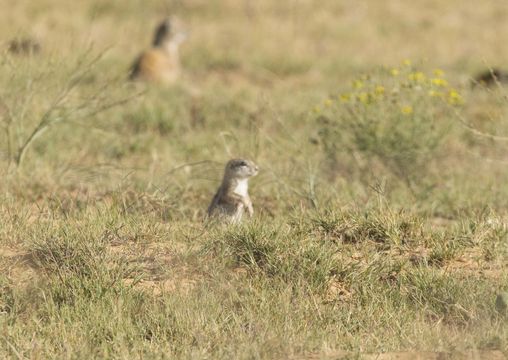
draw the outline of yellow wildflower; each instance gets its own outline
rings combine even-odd
[[[314,108],[314,112],[317,114],[321,113],[321,107],[318,105],[317,104]]]
[[[441,77],[445,75],[443,74],[445,74],[443,70],[439,69],[435,69],[433,72],[433,74],[437,77]]]
[[[381,85],[377,85],[374,90],[375,94],[378,95],[383,95],[385,92],[385,88]]]
[[[393,68],[390,70],[390,74],[395,77],[396,76],[400,75],[399,74],[399,70],[397,68]]]
[[[448,82],[445,80],[441,78],[435,78],[431,79],[431,84],[432,84],[439,87],[446,87],[448,86]]]
[[[411,81],[417,82],[421,82],[425,81],[425,75],[421,72],[413,72],[408,75],[408,79]]]
[[[411,106],[405,106],[401,107],[401,112],[405,115],[409,115],[413,113],[413,107]]]
[[[412,62],[410,61],[412,60],[406,59],[401,63],[405,66],[409,66],[407,67],[411,66]]]
[[[326,99],[324,102],[324,104],[326,107],[330,107],[333,103],[331,99]]]
[[[339,100],[343,103],[348,103],[350,101],[351,95],[346,93],[339,95]]]
[[[442,97],[443,95],[443,93],[433,90],[430,90],[428,93],[429,96],[434,97]]]
[[[365,92],[362,92],[357,95],[357,99],[364,104],[368,104],[370,99],[369,98],[369,94]]]
[[[463,103],[464,102],[462,97],[455,89],[451,89],[448,94],[448,102],[453,105],[458,105]]]
[[[363,88],[364,84],[363,81],[359,80],[354,80],[353,82],[353,86],[355,89],[359,89]]]

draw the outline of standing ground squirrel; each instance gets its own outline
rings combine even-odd
[[[222,182],[213,199],[208,209],[208,217],[218,217],[231,223],[237,223],[241,221],[245,208],[251,218],[253,214],[253,207],[248,192],[248,181],[250,177],[257,175],[259,169],[255,163],[249,160],[241,159],[232,159],[226,165]]]
[[[182,26],[179,20],[174,18],[166,18],[156,29],[152,48],[142,53],[136,60],[131,69],[130,80],[139,80],[154,81],[168,84],[173,83],[177,80],[180,74],[180,70],[179,47],[186,37],[186,33],[182,30]]]

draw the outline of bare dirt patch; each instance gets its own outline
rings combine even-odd
[[[21,250],[17,250],[7,247],[0,247],[0,270],[9,280],[21,287],[30,283],[38,276],[33,258],[26,252]]]

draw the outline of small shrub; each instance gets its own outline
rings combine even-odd
[[[222,251],[223,255],[232,259],[236,265],[242,265],[254,269],[261,269],[266,271],[272,265],[276,249],[275,244],[275,240],[277,232],[262,226],[249,225],[245,226],[235,226],[225,231],[217,242]]]
[[[462,105],[462,98],[457,91],[449,87],[441,72],[437,70],[431,77],[415,70],[408,65],[400,69],[382,70],[375,74],[362,77],[353,82],[351,92],[338,95],[326,100],[322,106],[318,106],[315,111],[321,115],[317,119],[324,150],[330,160],[336,161],[338,153],[344,151],[353,157],[361,169],[362,174],[373,172],[373,162],[378,161],[382,167],[401,180],[412,190],[426,179],[426,174],[432,161],[450,128],[451,106]]]
[[[0,315],[10,313],[14,307],[15,303],[12,284],[10,282],[3,274],[0,278]]]
[[[402,288],[405,299],[425,315],[433,322],[440,318],[450,324],[461,325],[465,325],[469,322],[477,319],[481,316],[492,311],[489,306],[489,302],[485,302],[481,299],[492,297],[489,293],[489,289],[475,279],[458,279],[446,274],[441,274],[431,270],[422,268],[410,274],[407,274],[400,279],[400,287]],[[483,292],[483,297],[478,295]]]
[[[322,289],[336,269],[334,254],[328,243],[311,238],[307,239],[298,238],[292,231],[284,232],[279,229],[255,224],[251,224],[244,226],[238,226],[227,230],[213,245],[226,260],[227,262],[232,259],[234,264],[246,267],[254,272],[258,272],[271,278],[281,279],[288,284],[306,284],[312,289],[317,290]]]
[[[417,218],[403,212],[397,213],[393,213],[390,211],[368,211],[364,212],[352,211],[347,211],[342,213],[328,212],[316,215],[311,221],[314,227],[328,238],[338,242],[355,244],[367,241],[372,241],[376,243],[388,245],[401,245],[416,242],[422,237],[421,230],[422,224]]]
[[[121,290],[123,286],[122,279],[128,277],[129,271],[126,265],[122,263],[121,259],[112,257],[107,250],[108,240],[106,236],[95,238],[89,238],[87,234],[83,234],[78,231],[67,232],[67,228],[42,239],[37,239],[31,246],[31,255],[38,268],[44,271],[47,276],[47,289],[56,304],[73,304],[83,298],[90,299],[99,299],[106,294]]]
[[[0,151],[4,153],[8,164],[20,168],[29,149],[34,147],[35,141],[49,130],[63,124],[90,118],[110,109],[126,103],[140,95],[136,94],[121,98],[117,95],[112,96],[119,87],[111,85],[116,80],[110,79],[104,84],[95,84],[94,69],[105,53],[93,57],[90,49],[82,54],[69,66],[41,61],[35,70],[20,63],[16,71],[8,70],[9,81],[2,77],[2,81],[8,81],[10,85],[8,91],[0,91],[0,124],[3,130],[0,134]],[[39,145],[38,154],[45,154],[46,150],[44,146]],[[59,70],[62,76],[54,76]],[[1,72],[0,76],[6,76]]]

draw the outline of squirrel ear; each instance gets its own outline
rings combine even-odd
[[[171,30],[171,25],[169,17],[168,19],[165,19],[162,23],[161,22],[157,28],[154,38],[153,45],[156,46],[161,45],[161,43],[170,32]]]

